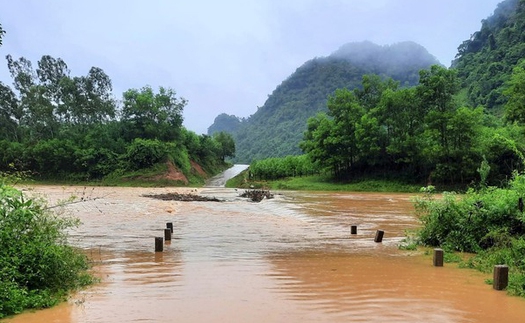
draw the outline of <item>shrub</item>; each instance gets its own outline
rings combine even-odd
[[[136,138],[128,147],[127,152],[125,158],[128,164],[129,170],[137,170],[141,169],[148,168],[156,164],[161,162],[166,161],[167,155],[167,149],[166,144],[158,140],[153,140]]]
[[[69,291],[90,283],[94,280],[86,271],[88,267],[87,257],[67,244],[67,237],[65,230],[77,224],[77,221],[50,213],[40,201],[32,199],[26,199],[21,192],[10,187],[0,181],[0,318],[20,312],[25,309],[49,307],[63,300]]]

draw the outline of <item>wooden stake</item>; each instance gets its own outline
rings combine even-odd
[[[171,241],[171,234],[172,232],[170,228],[166,228],[165,230],[164,228],[164,237],[165,241]]]
[[[498,290],[503,290],[507,287],[508,283],[508,273],[509,269],[507,265],[496,265],[495,267],[494,265],[493,284],[493,289]]]
[[[444,261],[444,253],[443,249],[437,248],[435,250],[434,248],[433,259],[433,265],[436,266],[440,267],[443,266]]]
[[[357,227],[356,225],[352,225],[351,228],[351,234],[357,234]]]
[[[374,241],[377,243],[383,242],[382,241],[384,235],[384,231],[382,230],[377,230]]]
[[[161,237],[155,237],[155,252],[163,252],[163,238]]]
[[[166,222],[166,227],[170,229],[172,234],[173,232],[173,224],[172,222],[168,222],[167,224]]]

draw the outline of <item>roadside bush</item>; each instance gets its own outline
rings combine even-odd
[[[0,318],[21,312],[25,309],[49,307],[65,299],[68,292],[93,282],[93,278],[86,272],[88,265],[87,257],[67,244],[67,237],[65,230],[77,224],[77,221],[55,215],[46,210],[43,202],[32,199],[26,199],[21,192],[0,182]]]
[[[71,140],[51,139],[49,140],[41,140],[32,147],[28,148],[28,152],[27,161],[30,166],[31,170],[43,174],[53,174],[53,176],[58,177],[57,175],[65,175],[75,171],[76,170],[74,164],[75,160],[74,155],[77,148]]]
[[[509,266],[509,281],[508,292],[513,295],[525,297],[525,218],[523,200],[525,196],[525,175],[516,174],[506,188],[482,187],[479,191],[469,190],[465,195],[459,195],[452,193],[444,193],[442,198],[434,198],[430,188],[424,188],[425,196],[415,199],[415,205],[416,213],[424,226],[417,232],[417,241],[421,244],[428,246],[439,246],[451,251],[474,252],[475,256],[462,265],[485,272],[489,272],[493,270],[494,265],[505,264]]]
[[[516,175],[506,188],[484,187],[477,191],[472,189],[468,191],[463,195],[447,192],[439,199],[434,199],[432,195],[428,193],[425,197],[416,199],[415,204],[416,212],[424,227],[419,232],[420,243],[431,246],[441,246],[445,245],[456,251],[477,252],[496,246],[504,244],[512,237],[519,237],[525,234],[525,216],[519,205],[520,198],[525,196],[525,177],[521,175]]]
[[[167,159],[167,144],[158,140],[143,139],[137,138],[128,146],[125,158],[128,164],[129,170],[137,170],[141,169],[148,168]]]

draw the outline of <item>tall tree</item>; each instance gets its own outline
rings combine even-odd
[[[218,132],[213,135],[213,137],[218,143],[220,147],[220,157],[221,157],[223,161],[228,157],[234,157],[235,155],[235,143],[233,138],[231,134],[224,132]]]
[[[360,105],[353,92],[346,89],[338,89],[333,96],[329,97],[327,105],[329,111],[328,115],[332,117],[334,121],[333,127],[331,130],[330,142],[337,148],[333,155],[339,160],[339,165],[336,171],[340,176],[348,176],[351,168],[358,161],[359,152],[356,135],[356,131],[359,123],[365,112],[364,108]]]
[[[38,62],[38,67],[36,71],[37,76],[40,83],[39,84],[42,88],[44,97],[53,108],[53,112],[60,120],[60,113],[68,109],[64,107],[63,91],[61,85],[64,79],[69,77],[69,71],[65,62],[61,58],[56,59],[48,55],[44,55]]]
[[[426,109],[427,123],[430,129],[436,130],[439,135],[439,142],[443,150],[447,152],[448,148],[447,135],[447,125],[456,107],[454,100],[454,96],[459,90],[459,84],[456,70],[447,68],[437,65],[433,65],[430,70],[420,70],[420,83],[417,88],[417,93],[421,101],[422,106]]]
[[[71,123],[82,126],[105,122],[112,120],[115,116],[116,103],[112,95],[112,84],[108,75],[101,69],[97,67],[92,67],[87,76],[68,78],[63,78],[60,84],[61,92],[64,96],[65,106],[61,113]]]
[[[169,141],[179,139],[183,119],[182,115],[183,109],[187,102],[184,98],[177,98],[174,90],[168,88],[160,87],[158,93],[154,93],[151,87],[147,86],[139,90],[135,89],[130,89],[123,94],[123,98],[122,119],[126,127],[124,136],[129,140],[136,138],[157,139]]]
[[[15,94],[10,87],[0,82],[0,139],[6,139],[12,141],[20,141],[20,122],[23,116],[23,112],[20,108],[18,100]]]

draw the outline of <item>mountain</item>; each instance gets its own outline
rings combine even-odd
[[[213,124],[208,129],[208,134],[211,135],[215,133],[222,132],[235,133],[239,129],[242,124],[242,120],[234,115],[230,115],[223,113],[216,117]]]
[[[506,102],[506,97],[502,95],[505,84],[519,60],[525,57],[525,0],[507,0],[500,3],[490,17],[482,21],[481,29],[473,33],[470,39],[466,40],[459,46],[456,58],[451,65],[458,70],[458,75],[461,79],[467,101],[472,106],[482,105],[488,110],[500,115]]]
[[[302,153],[298,146],[303,137],[308,118],[326,110],[327,97],[339,88],[353,89],[361,86],[362,76],[368,74],[375,74],[385,77],[391,77],[403,86],[417,85],[420,70],[440,63],[424,47],[412,42],[403,42],[391,45],[382,46],[366,41],[346,44],[327,57],[315,58],[305,63],[279,85],[268,98],[264,105],[248,118],[243,120],[232,116],[219,116],[208,130],[208,134],[212,134],[218,129],[232,133],[236,143],[236,162],[248,163],[252,160],[298,154]],[[232,118],[239,120],[240,124],[233,122],[234,126],[229,128]]]

